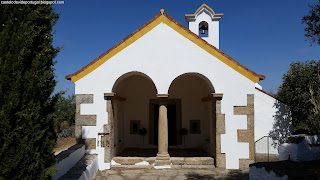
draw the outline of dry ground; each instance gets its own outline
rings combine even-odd
[[[75,144],[76,144],[76,140],[74,136],[69,137],[65,138],[64,138],[60,140],[58,140],[56,145],[53,151],[54,151],[55,155],[59,154],[62,151],[66,149],[67,149]]]

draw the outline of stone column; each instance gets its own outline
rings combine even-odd
[[[157,97],[160,98],[159,107],[159,119],[158,124],[159,122],[158,129],[158,152],[155,163],[156,166],[164,166],[169,165],[171,164],[170,157],[168,153],[168,128],[167,109],[166,102],[165,98],[168,98],[168,94],[157,94]]]

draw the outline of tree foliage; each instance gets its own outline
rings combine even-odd
[[[59,132],[71,126],[75,121],[75,112],[76,108],[75,101],[75,95],[70,95],[66,98],[62,95],[66,92],[63,92],[58,94],[57,101],[55,108],[54,118],[55,122],[55,128],[57,132]]]
[[[320,131],[320,92],[320,88],[318,87],[316,87],[317,89],[310,87],[311,100],[310,100],[313,106],[312,112],[313,112],[310,117],[312,124],[313,122],[313,127],[317,127],[319,133]],[[318,75],[318,80],[320,83],[320,75]]]
[[[56,55],[59,49],[52,46],[52,28],[58,19],[58,15],[54,13],[51,5],[1,5],[0,8],[0,128],[0,179],[50,179],[50,175],[54,170],[53,166],[56,161],[52,152],[56,142],[56,135],[54,127],[53,115],[56,97],[51,95],[56,84],[54,78],[53,59]]]
[[[302,22],[303,24],[304,22],[307,26],[305,29],[305,36],[311,40],[312,42],[317,44],[320,45],[320,0],[318,2],[318,4],[313,5],[309,5],[311,9],[309,12],[309,14],[303,17]]]
[[[283,102],[290,106],[291,106],[292,118],[292,122],[293,130],[303,129],[307,130],[312,133],[320,133],[320,119],[316,117],[317,115],[315,108],[319,105],[320,89],[320,81],[319,77],[320,71],[320,61],[307,61],[303,62],[291,63],[289,71],[283,77],[283,84],[279,88],[278,94],[278,98]]]

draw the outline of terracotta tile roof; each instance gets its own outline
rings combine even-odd
[[[196,39],[201,41],[212,49],[212,51],[216,51],[229,60],[245,70],[246,71],[254,76],[259,78],[259,80],[261,80],[265,79],[265,76],[254,72],[241,64],[237,61],[232,58],[219,49],[212,45],[194,33],[177,21],[172,17],[163,11],[163,15],[161,12],[156,15],[150,20],[138,29],[128,36],[118,43],[113,47],[104,53],[102,54],[97,58],[92,61],[81,69],[74,73],[66,76],[64,77],[68,80],[71,80],[72,77],[77,75],[84,71],[101,59],[110,53],[119,46],[123,44],[128,40],[135,35],[140,31],[141,31],[150,24],[158,19],[159,17],[164,16],[169,20],[191,35]]]

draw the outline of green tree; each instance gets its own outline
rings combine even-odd
[[[319,94],[320,90],[319,86],[318,89],[315,89],[311,87],[310,88],[310,93],[311,97],[310,102],[312,103],[313,107],[312,112],[314,113],[310,115],[311,123],[312,121],[314,127],[317,127],[319,133],[320,131],[320,92]],[[318,75],[318,80],[320,83],[320,75]],[[317,92],[319,93],[316,93]]]
[[[318,4],[313,5],[309,5],[311,9],[309,12],[309,14],[303,17],[302,22],[303,24],[304,22],[307,26],[305,29],[305,36],[308,38],[310,38],[311,42],[320,45],[320,0],[318,2]]]
[[[55,107],[54,120],[55,118],[56,131],[59,132],[66,128],[70,127],[75,121],[75,112],[76,108],[75,101],[75,95],[68,96],[68,98],[66,98],[62,95],[66,92],[63,92],[58,95],[57,102]]]
[[[291,63],[289,71],[283,77],[283,84],[279,87],[278,96],[279,100],[291,106],[293,131],[300,129],[305,129],[312,133],[320,133],[320,128],[319,119],[316,118],[316,113],[314,112],[315,104],[312,99],[320,96],[320,81],[319,77],[320,69],[320,61],[308,61],[304,62]]]
[[[56,135],[54,127],[53,115],[56,97],[51,95],[56,84],[54,78],[53,59],[56,55],[59,49],[52,46],[52,28],[58,19],[58,15],[54,13],[51,5],[0,5],[0,160],[0,179],[50,179],[50,176],[54,171],[55,158],[52,152],[56,142]]]

